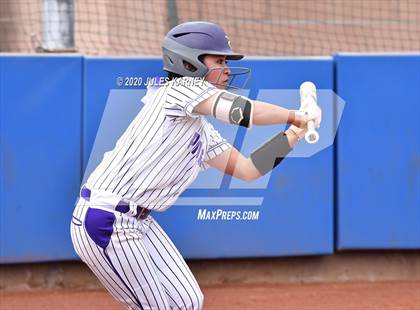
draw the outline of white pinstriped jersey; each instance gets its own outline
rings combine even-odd
[[[86,186],[91,189],[110,192],[147,208],[159,211],[164,211],[174,203],[178,197],[194,180],[199,172],[207,168],[205,162],[232,147],[203,116],[192,112],[195,106],[218,91],[213,85],[205,81],[198,82],[192,78],[184,77],[170,81],[156,91],[150,102],[146,104],[117,142],[115,148],[111,151],[106,153],[102,161],[88,179]]]

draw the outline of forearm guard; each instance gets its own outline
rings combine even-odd
[[[286,134],[284,132],[280,132],[280,133],[273,137],[268,141],[262,145],[256,150],[251,154],[251,160],[261,175],[264,175],[275,167],[281,163],[281,162],[292,149],[289,144]]]

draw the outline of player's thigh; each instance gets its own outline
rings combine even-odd
[[[91,270],[100,281],[105,288],[120,302],[128,307],[138,308],[138,302],[133,294],[129,291],[120,277],[115,272],[108,260],[103,249],[96,244],[88,235],[84,226],[84,220],[86,211],[88,207],[83,202],[74,210],[71,227],[71,236],[74,247],[77,253],[82,260]]]
[[[112,237],[110,243],[106,249],[106,253],[115,270],[124,281],[130,290],[133,291],[144,309],[170,309],[168,299],[147,249],[143,241],[144,235],[144,230],[141,224],[139,224],[135,218],[117,213]]]
[[[144,239],[144,243],[147,248],[152,260],[156,267],[158,275],[165,290],[169,296],[168,298],[172,307],[190,309],[201,309],[203,304],[203,295],[199,286],[189,267],[173,243],[157,222],[150,215],[147,220],[148,228]]]
[[[112,231],[107,245],[101,244],[102,239],[95,237],[94,227],[89,227],[89,220],[88,207],[83,207],[81,212],[75,212],[75,217],[81,221],[82,225],[72,225],[71,233],[76,252],[95,274],[108,291],[119,301],[131,309],[169,309],[169,304],[167,298],[146,248],[142,242],[142,233],[134,219],[116,213],[115,220],[110,227],[105,227],[103,223],[97,219],[103,215],[97,213],[93,215],[99,224],[98,231]],[[113,213],[107,212],[104,216],[110,215],[114,217]],[[102,211],[94,210],[100,213]]]

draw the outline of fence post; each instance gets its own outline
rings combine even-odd
[[[43,0],[42,13],[42,51],[53,52],[68,52],[75,51],[74,42],[74,0]]]

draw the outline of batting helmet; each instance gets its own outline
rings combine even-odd
[[[183,76],[199,77],[203,77],[208,73],[208,68],[200,61],[199,57],[206,54],[217,55],[226,55],[228,60],[238,60],[243,59],[244,55],[232,52],[229,40],[223,28],[214,23],[201,21],[194,21],[181,24],[171,29],[165,37],[162,46],[163,52],[164,70],[170,72]],[[188,62],[197,69],[193,72],[187,70],[184,65],[184,62]]]

